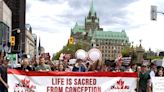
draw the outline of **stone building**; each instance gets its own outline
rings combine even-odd
[[[34,57],[35,53],[35,49],[36,49],[35,45],[35,41],[33,37],[32,31],[32,27],[28,24],[26,24],[26,32],[25,30],[26,34],[25,32],[26,36],[25,39],[26,37],[25,42],[26,46],[25,47],[25,54],[30,55],[30,58]]]
[[[83,43],[85,47],[82,49],[85,49],[87,51],[91,48],[95,47],[101,50],[102,54],[102,59],[104,60],[108,59],[113,60],[117,57],[117,55],[121,53],[121,51],[125,46],[129,45],[129,40],[128,36],[127,36],[125,31],[123,29],[121,32],[107,31],[103,31],[103,28],[101,28],[99,23],[99,19],[94,8],[93,1],[94,0],[92,0],[89,12],[87,17],[85,17],[85,21],[84,25],[79,25],[77,22],[75,25],[71,30],[71,37],[73,37],[76,45],[77,42]]]
[[[11,32],[12,26],[11,27],[12,23],[12,13],[10,9],[3,0],[0,0],[0,53],[2,51],[9,52],[9,45]]]
[[[12,20],[11,22],[12,30],[16,30],[17,29],[21,31],[18,33],[16,31],[12,31],[12,36],[15,36],[15,46],[12,47],[11,51],[12,53],[16,53],[25,52],[25,48],[26,44],[25,45],[26,41],[25,43],[26,31],[25,33],[26,29],[26,26],[25,28],[26,22],[26,0],[3,0],[10,9],[12,13]]]

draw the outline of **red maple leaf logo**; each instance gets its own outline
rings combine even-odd
[[[18,83],[14,86],[17,88],[18,87],[23,87],[31,89],[36,89],[36,86],[32,84],[30,84],[30,80],[29,80],[25,78],[21,80],[20,79],[20,83]]]
[[[30,80],[24,79],[20,81],[22,82],[21,83],[27,87],[29,87],[30,83]]]
[[[21,79],[21,83],[24,84],[29,84],[30,82],[30,80],[23,79],[22,81]]]
[[[124,82],[124,80],[123,82],[121,78],[119,81],[117,81],[115,85],[111,86],[111,89],[129,89],[129,86],[125,85]]]
[[[121,78],[118,82],[117,80],[117,84],[122,87],[123,85],[124,87],[124,81],[122,81]]]

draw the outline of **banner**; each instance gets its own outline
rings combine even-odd
[[[153,88],[153,92],[164,92],[164,77],[154,77],[152,78]]]
[[[122,57],[123,63],[123,65],[129,65],[131,61],[131,57]]]
[[[8,72],[8,76],[9,92],[137,92],[135,91],[136,89],[137,73],[133,73],[117,72],[119,73],[113,72],[87,72],[83,73],[69,72],[27,72],[15,70],[9,70]]]

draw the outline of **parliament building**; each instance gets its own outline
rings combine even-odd
[[[104,31],[102,27],[101,29],[99,22],[99,19],[94,8],[93,1],[94,0],[92,0],[89,12],[87,16],[85,17],[85,21],[84,25],[79,25],[77,22],[75,25],[71,30],[71,37],[73,37],[76,45],[77,41],[78,42],[82,43],[85,47],[86,48],[82,48],[87,51],[92,48],[94,47],[100,49],[102,53],[102,59],[105,60],[113,60],[118,56],[116,55],[120,54],[123,48],[129,45],[129,38],[124,30],[120,31],[122,32],[108,31]]]

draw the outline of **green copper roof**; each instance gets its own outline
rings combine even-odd
[[[106,39],[119,40],[124,40],[128,41],[129,39],[126,34],[125,31],[120,32],[106,31],[94,31],[93,35],[93,39]]]
[[[72,30],[72,31],[74,34],[80,32],[85,32],[85,27],[77,24],[77,22],[75,26]]]
[[[95,16],[95,12],[96,13],[94,8],[93,1],[93,0],[91,2],[90,11],[88,12],[91,12],[91,16]]]

